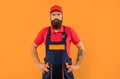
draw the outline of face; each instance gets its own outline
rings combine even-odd
[[[58,11],[55,11],[50,14],[51,22],[52,27],[57,30],[58,29],[61,27],[63,15],[62,13]]]

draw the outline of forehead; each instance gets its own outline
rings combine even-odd
[[[54,11],[50,14],[62,14],[62,13],[58,11]]]

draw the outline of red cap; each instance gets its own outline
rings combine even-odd
[[[62,13],[62,9],[59,5],[55,5],[51,7],[50,12],[51,13],[54,11],[58,11]]]

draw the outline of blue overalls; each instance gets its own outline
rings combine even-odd
[[[74,79],[73,73],[72,72],[68,73],[67,70],[68,72],[68,68],[66,68],[66,64],[67,62],[70,66],[72,64],[71,60],[68,56],[66,50],[66,41],[67,35],[65,31],[65,25],[64,27],[64,32],[62,34],[62,41],[60,42],[53,42],[50,40],[51,38],[50,39],[51,35],[51,31],[49,26],[48,29],[48,33],[46,39],[46,56],[44,60],[45,60],[45,63],[48,63],[49,67],[49,69],[48,67],[49,71],[44,73],[42,77],[42,79]],[[56,49],[54,50],[50,49],[50,45],[64,45],[65,46],[64,49]]]

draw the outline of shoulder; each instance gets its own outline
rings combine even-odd
[[[66,32],[74,32],[74,29],[73,28],[69,26],[65,26]]]

